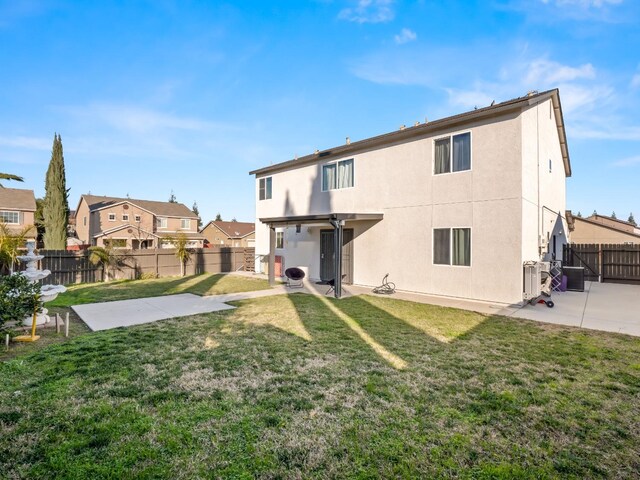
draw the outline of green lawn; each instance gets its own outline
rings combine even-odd
[[[640,338],[582,330],[368,296],[339,300],[295,294],[237,302],[237,310],[170,320],[123,329],[86,334],[0,364],[0,472],[10,478],[443,478],[637,478],[640,470]]]
[[[184,293],[191,293],[199,295],[212,295],[259,290],[270,288],[266,280],[237,275],[219,274],[202,274],[184,277],[171,277],[145,280],[121,281],[115,281],[106,283],[86,284],[69,286],[67,292],[58,296],[56,300],[47,304],[47,307],[67,307],[80,304],[157,296]]]

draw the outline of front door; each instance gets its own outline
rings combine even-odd
[[[321,230],[320,241],[320,274],[321,280],[331,280],[335,278],[335,259],[334,236],[334,230]],[[346,275],[342,282],[346,284],[353,284],[353,241],[354,233],[353,229],[343,229],[342,274]]]

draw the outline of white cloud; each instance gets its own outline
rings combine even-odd
[[[640,165],[640,156],[632,156],[634,157],[630,157],[623,159],[617,161],[612,164],[613,166],[622,167],[628,167],[633,166]]]
[[[358,0],[357,5],[353,7],[343,8],[338,15],[339,19],[362,24],[365,23],[384,23],[393,20],[395,14],[392,6],[394,0]]]
[[[556,0],[553,2],[549,0],[541,0],[543,4],[548,4],[552,3],[560,7],[567,6],[565,7],[569,7],[592,8],[590,7],[600,8],[605,7],[609,5],[614,5],[621,4],[624,0]]]
[[[632,88],[636,88],[640,87],[640,73],[638,73],[633,76],[631,80],[630,85]]]
[[[399,45],[414,41],[417,39],[417,34],[413,31],[407,28],[403,28],[400,33],[394,36],[395,43]]]
[[[580,79],[593,79],[596,75],[594,67],[589,63],[577,67],[573,67],[568,65],[563,65],[557,62],[542,58],[531,61],[528,66],[528,71],[526,77],[526,82],[532,84],[543,84],[548,85]]]

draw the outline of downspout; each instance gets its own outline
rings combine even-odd
[[[541,241],[543,234],[542,229],[541,216],[540,193],[540,155],[539,151],[540,147],[539,134],[539,105],[536,105],[536,137],[537,143],[536,147],[537,159],[537,222],[538,226],[537,230],[539,236],[537,241],[538,243],[538,247],[539,257],[543,256],[542,255],[542,241]]]

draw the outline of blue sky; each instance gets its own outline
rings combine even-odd
[[[254,189],[249,170],[345,143],[347,135],[354,141],[397,129],[400,125],[438,118],[523,95],[528,91],[560,87],[574,175],[568,182],[568,207],[583,214],[615,212],[626,219],[631,210],[640,217],[640,2],[628,0],[530,0],[444,1],[342,0],[246,2],[183,1],[115,2],[0,0],[0,170],[26,177],[24,185],[42,195],[54,132],[62,134],[72,209],[82,193],[166,200],[173,189],[178,200],[190,206],[196,200],[205,221],[220,211],[225,219],[252,220],[254,216]]]

